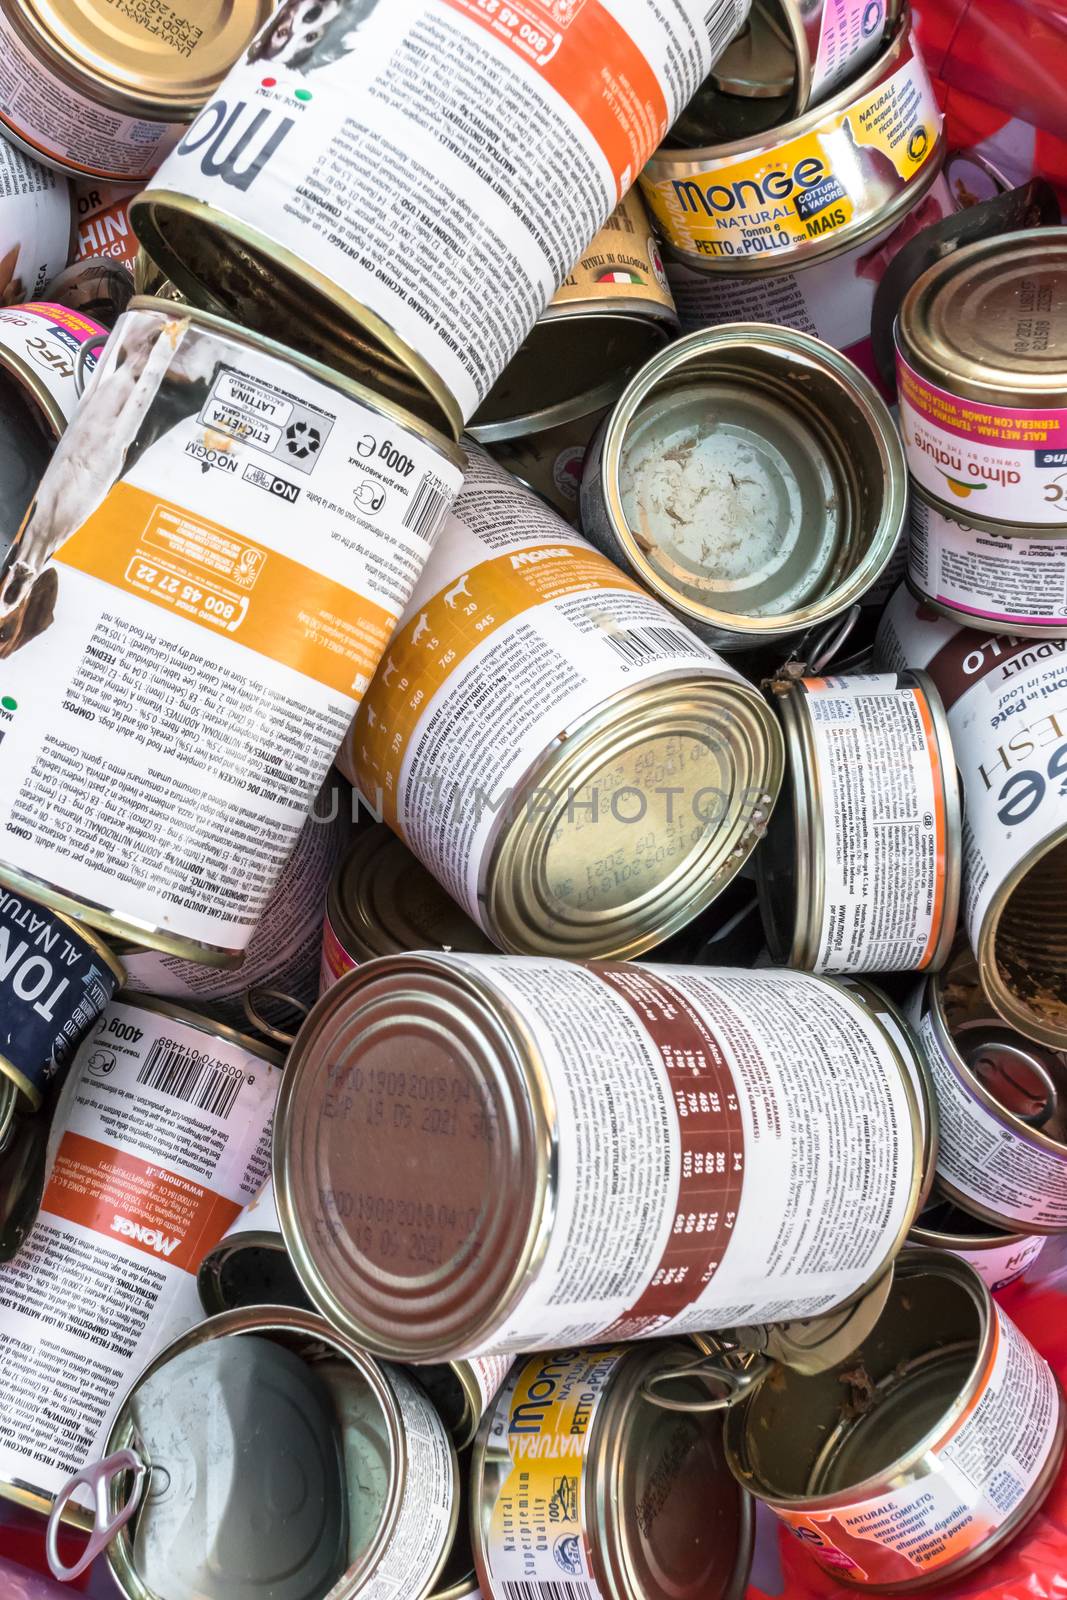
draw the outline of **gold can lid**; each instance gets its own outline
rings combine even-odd
[[[340,864],[330,888],[327,910],[333,932],[355,961],[415,950],[461,950],[469,952],[493,951],[495,946],[385,823],[377,823],[358,836]]]
[[[1023,407],[1067,404],[1067,228],[1033,228],[979,241],[942,258],[917,279],[904,299],[899,313],[898,342],[902,357],[928,380],[952,392],[1005,405]]]
[[[81,87],[91,86],[104,104],[115,98],[143,107],[144,115],[180,121],[191,120],[273,10],[272,0],[172,0],[153,17],[158,24],[151,29],[107,0],[6,0],[19,26]]]

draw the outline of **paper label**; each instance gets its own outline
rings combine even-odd
[[[410,1597],[424,1595],[446,1551],[458,1487],[456,1461],[446,1430],[430,1401],[399,1367],[383,1363],[383,1368],[400,1404],[405,1449],[404,1476],[399,1513],[388,1543],[375,1568],[360,1581],[360,1600],[406,1600]]]
[[[1031,539],[986,533],[945,515],[913,494],[911,500],[907,573],[916,590],[962,613],[1007,628],[1020,625],[1030,628],[1067,628],[1067,540]]]
[[[129,201],[139,189],[138,185],[116,184],[86,180],[74,184],[77,219],[75,260],[102,257],[116,261],[127,267],[132,274],[139,246],[129,219]]]
[[[674,306],[661,255],[639,189],[635,187],[629,191],[576,263],[553,298],[552,305],[563,305],[573,302],[609,305],[633,302],[647,302],[673,313]]]
[[[885,34],[886,14],[884,0],[824,0],[819,32],[819,40],[813,68],[809,105],[827,97],[837,85],[857,76],[865,64],[876,56]]]
[[[65,178],[31,160],[15,147],[0,139],[0,232],[4,241],[0,253],[0,305],[21,304],[35,299],[68,263],[72,225],[71,187]]]
[[[36,374],[54,402],[64,421],[69,422],[80,397],[75,381],[76,364],[83,346],[94,337],[102,345],[108,330],[81,313],[51,302],[33,302],[0,310],[0,346]],[[100,354],[97,349],[87,352],[84,362],[85,377],[91,376]]]
[[[973,1267],[992,1293],[1002,1290],[1021,1278],[1037,1258],[1047,1241],[1044,1236],[1020,1236],[1000,1245],[980,1247],[929,1245],[912,1237],[908,1239],[909,1246],[920,1248],[946,1248]]]

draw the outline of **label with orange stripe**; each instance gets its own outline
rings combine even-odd
[[[811,825],[821,840],[821,909],[814,971],[829,973],[918,969],[928,965],[939,942],[945,910],[947,843],[945,779],[938,742],[927,699],[922,689],[901,684],[895,674],[803,679],[803,706],[814,755],[809,792],[813,809]]]

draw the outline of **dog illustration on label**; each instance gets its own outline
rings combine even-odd
[[[467,586],[469,574],[464,573],[452,588],[446,591],[443,597],[445,604],[451,609],[455,609],[461,597],[469,600],[473,599]]]

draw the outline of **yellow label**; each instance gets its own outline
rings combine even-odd
[[[642,301],[649,302],[673,312],[675,308],[655,236],[639,190],[633,187],[627,194],[575,265],[554,297],[552,303]]]

